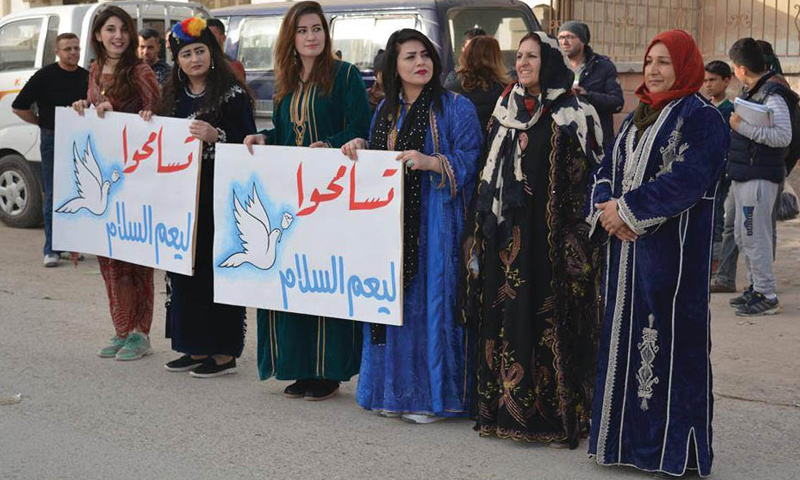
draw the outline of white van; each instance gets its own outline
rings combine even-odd
[[[81,44],[80,66],[89,69],[93,56],[89,40],[92,23],[98,11],[104,3],[34,8],[0,18],[0,221],[12,227],[34,227],[40,225],[42,218],[42,190],[40,176],[39,128],[23,121],[12,112],[12,103],[29,78],[41,67],[56,61],[54,40],[59,34],[69,32],[78,34]],[[113,2],[130,13],[137,23],[137,29],[154,28],[162,34],[182,19],[198,14],[208,18],[209,12],[199,3],[175,1],[139,1]]]

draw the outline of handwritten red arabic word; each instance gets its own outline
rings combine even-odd
[[[156,152],[158,161],[157,170],[158,173],[171,173],[180,171],[189,167],[194,160],[193,155],[194,152],[190,152],[186,160],[182,162],[168,163],[164,164],[162,153],[162,148],[163,126],[157,131],[151,132],[147,140],[140,149],[136,150],[129,156],[127,125],[123,128],[122,136],[124,160],[124,167],[123,172],[127,174],[132,173],[136,170],[141,162],[150,158]],[[189,136],[184,140],[184,144],[196,141],[196,138]],[[152,144],[156,142],[155,148]]]
[[[310,197],[311,205],[301,209],[297,212],[296,216],[304,216],[309,215],[315,211],[321,203],[332,201],[339,197],[344,192],[344,188],[338,182],[345,176],[348,167],[345,165],[340,166],[332,180],[328,184],[324,193],[317,188],[314,189]],[[391,188],[388,192],[385,199],[371,198],[363,200],[357,200],[356,173],[356,162],[350,167],[349,202],[349,210],[353,211],[358,210],[372,210],[381,208],[391,203],[394,198],[394,188]],[[302,161],[297,170],[298,208],[302,208],[305,200],[303,181]],[[399,169],[386,169],[383,173],[383,177],[391,177],[397,173]]]

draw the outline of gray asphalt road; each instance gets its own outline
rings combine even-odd
[[[156,316],[151,337],[156,354],[128,364],[99,358],[94,353],[113,335],[103,285],[95,259],[91,256],[76,269],[65,265],[55,269],[41,268],[42,230],[12,230],[0,224],[0,398],[22,393],[22,403],[0,406],[0,479],[238,479],[261,478],[312,479],[633,479],[654,477],[628,468],[600,468],[586,455],[587,441],[573,451],[478,437],[469,421],[450,421],[420,426],[378,417],[357,407],[354,400],[354,382],[345,385],[337,398],[319,403],[283,398],[284,381],[258,382],[255,364],[256,325],[253,311],[248,311],[249,329],[239,374],[217,379],[199,379],[166,371],[162,364],[175,357],[164,337],[163,276],[157,275]],[[778,273],[784,313],[775,317],[744,322],[725,306],[730,295],[713,298],[715,387],[714,445],[716,453],[713,477],[719,479],[800,479],[797,449],[800,426],[800,239],[800,221],[781,224]]]

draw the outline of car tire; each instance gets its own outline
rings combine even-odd
[[[43,200],[40,176],[36,173],[35,165],[29,162],[22,156],[18,154],[9,154],[0,158],[0,220],[8,226],[18,228],[29,228],[41,226],[43,218],[42,205]]]

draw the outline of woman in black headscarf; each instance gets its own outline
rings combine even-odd
[[[598,322],[597,275],[602,264],[598,249],[590,243],[582,211],[589,178],[602,156],[602,135],[595,109],[572,94],[573,75],[555,41],[540,31],[523,36],[516,56],[517,83],[506,88],[489,121],[486,162],[480,175],[471,228],[464,246],[465,259],[463,319],[478,330],[477,387],[477,422],[481,434],[531,441],[566,444],[573,449],[587,432],[594,370]]]

